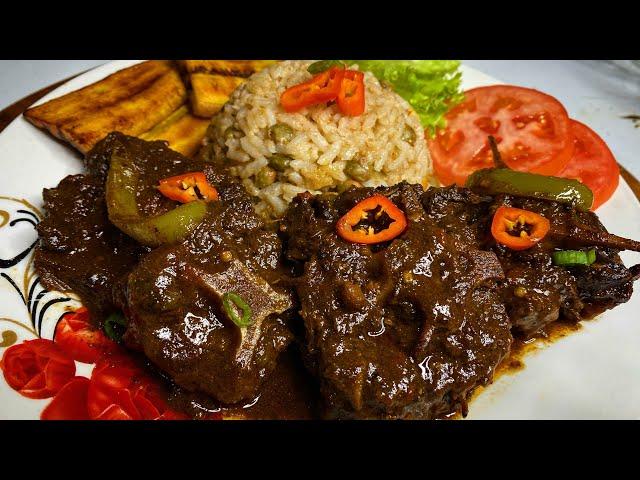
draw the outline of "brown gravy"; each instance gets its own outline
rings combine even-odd
[[[280,355],[278,365],[274,371],[265,382],[258,397],[252,401],[242,406],[222,407],[206,395],[185,391],[174,385],[169,395],[168,400],[171,407],[179,411],[185,412],[195,419],[222,418],[226,420],[274,420],[313,419],[319,417],[318,402],[319,394],[315,379],[306,370],[295,347],[291,346],[285,352]]]
[[[317,405],[319,394],[314,378],[308,373],[295,351],[290,347],[280,358],[278,366],[264,386],[259,397],[251,407],[246,407],[226,410],[223,414],[224,418],[253,419],[296,419],[307,420],[317,418],[319,414]]]
[[[548,325],[537,335],[525,341],[520,339],[515,338],[509,355],[497,368],[494,376],[494,380],[505,374],[512,374],[522,370],[525,366],[524,359],[527,355],[553,343],[558,340],[567,336],[581,329],[580,323],[557,321]]]
[[[291,346],[281,357],[277,368],[266,382],[259,397],[245,406],[226,408],[217,406],[208,398],[177,390],[172,393],[169,400],[174,408],[188,412],[195,418],[205,418],[209,413],[221,414],[225,420],[307,420],[319,418],[319,396],[317,382],[306,370],[295,348]],[[581,329],[580,324],[559,321],[548,325],[539,335],[527,340],[515,339],[510,353],[495,370],[494,380],[503,375],[513,374],[525,368],[525,357],[542,348]],[[479,386],[471,395],[469,402],[472,406],[473,400],[485,389]],[[463,419],[459,412],[443,417],[447,419]]]

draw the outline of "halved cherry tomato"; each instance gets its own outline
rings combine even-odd
[[[557,176],[576,179],[590,188],[594,195],[594,201],[591,210],[595,210],[609,199],[618,187],[620,172],[616,159],[602,138],[587,126],[575,120],[571,120],[571,131],[573,135],[575,147],[573,157],[561,172]]]
[[[495,240],[499,243],[513,250],[523,250],[531,248],[545,237],[550,228],[550,222],[544,217],[534,212],[511,207],[501,206],[496,211],[494,215],[491,228],[491,232]]]
[[[6,382],[15,390],[25,397],[36,399],[48,398],[53,396],[75,375],[76,367],[74,361],[63,350],[50,340],[44,339],[35,339],[15,345],[4,351],[1,364]]]
[[[354,243],[373,244],[391,240],[404,232],[407,226],[407,220],[405,214],[393,202],[383,195],[376,194],[358,203],[342,217],[338,221],[336,225],[337,233],[341,238]]]
[[[89,321],[89,311],[84,307],[64,316],[58,323],[55,330],[54,338],[54,342],[75,360],[86,363],[95,363],[103,353],[116,347],[116,344],[111,340],[100,330],[94,327]]]
[[[158,381],[150,376],[130,358],[120,354],[106,356],[99,360],[92,373],[91,380],[88,391],[88,411],[90,419],[103,420],[138,420],[171,419],[187,419],[187,416],[169,409],[163,397],[162,387]]]
[[[159,181],[158,189],[164,196],[178,202],[187,203],[198,200],[210,201],[214,201],[218,200],[218,191],[208,181],[203,172],[192,172],[166,178]]]
[[[364,73],[353,70],[345,71],[337,101],[338,106],[342,114],[349,116],[358,116],[365,112],[365,96]]]
[[[306,82],[294,86],[289,88],[283,92],[280,98],[280,102],[286,112],[295,112],[305,107],[331,101],[337,99],[345,72],[344,68],[333,67],[316,75]]]
[[[89,420],[87,405],[87,395],[90,382],[88,378],[82,377],[75,377],[64,386],[41,413],[40,420]]]
[[[428,141],[436,175],[443,185],[457,184],[462,186],[469,175],[477,170],[494,166],[488,136],[492,135],[497,141],[503,161],[512,169],[546,175],[554,175],[561,171],[570,160],[573,150],[573,144],[568,114],[560,102],[553,97],[532,89],[505,85],[475,88],[466,92],[464,101],[450,110],[446,115],[447,127],[437,132],[435,138]]]

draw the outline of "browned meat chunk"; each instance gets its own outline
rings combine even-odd
[[[565,320],[580,321],[583,304],[579,297],[575,279],[566,268],[554,266],[550,254],[537,247],[525,252],[514,252],[496,245],[495,249],[505,272],[505,279],[501,286],[501,293],[515,332],[526,337],[532,336],[550,323],[557,321],[562,315]]]
[[[206,253],[197,253],[196,246],[187,242],[180,246],[162,247],[145,257],[129,277],[124,308],[130,323],[124,340],[132,348],[142,350],[150,360],[169,375],[179,385],[190,391],[202,391],[228,405],[255,397],[262,382],[274,370],[279,353],[290,343],[291,336],[282,315],[291,305],[291,300],[286,294],[276,291],[255,273],[245,271],[240,276],[233,266],[235,261],[228,263],[221,259],[222,250],[215,248]],[[241,329],[229,319],[222,306],[221,291],[211,285],[227,285],[230,292],[244,292],[241,296],[252,309],[252,322],[249,327]]]
[[[617,249],[608,246],[609,239],[606,230],[593,212],[581,212],[563,203],[503,195],[495,197],[480,196],[468,189],[455,187],[431,188],[425,193],[422,199],[427,215],[448,232],[459,238],[467,238],[479,248],[495,252],[505,272],[505,280],[500,282],[502,296],[515,333],[526,337],[533,336],[547,325],[560,319],[575,321],[591,318],[595,315],[629,300],[633,289],[634,274],[621,262]],[[516,252],[496,244],[490,234],[490,228],[493,212],[502,204],[536,212],[551,220],[552,230],[545,240],[529,250]],[[587,246],[596,247],[597,261],[588,267],[572,267],[554,266],[550,253],[558,249],[578,249]]]
[[[287,240],[286,255],[301,275],[295,280],[306,330],[307,360],[311,370],[320,378],[326,416],[340,418],[433,418],[465,408],[466,400],[475,387],[491,382],[494,369],[509,351],[511,342],[510,325],[496,287],[496,281],[504,276],[494,253],[480,251],[448,234],[425,216],[420,201],[421,187],[401,184],[395,187],[376,189],[406,212],[410,222],[406,232],[389,243],[370,246],[345,242],[335,232],[336,221],[359,201],[373,194],[373,189],[351,190],[335,198],[298,196],[288,211],[282,229]]]
[[[252,203],[242,187],[221,172],[208,170],[208,178],[214,178],[221,199],[213,203],[206,219],[180,244],[159,247],[144,258],[129,276],[120,297],[129,325],[124,340],[129,347],[143,351],[152,362],[171,377],[174,382],[187,390],[207,393],[225,405],[253,399],[258,393],[263,382],[276,367],[279,355],[293,339],[287,324],[287,312],[293,305],[291,293],[277,285],[283,274],[280,266],[281,244],[276,233],[267,231],[253,210]],[[222,302],[230,292],[237,295],[249,306],[251,325],[242,328],[232,321]],[[242,317],[235,304],[226,306]]]
[[[214,165],[188,159],[169,149],[164,142],[148,142],[114,132],[97,145],[87,156],[86,163],[91,175],[68,176],[57,188],[44,191],[47,217],[38,228],[42,239],[36,255],[36,266],[46,285],[79,294],[91,310],[94,321],[100,323],[112,310],[122,309],[129,321],[124,341],[130,348],[143,351],[152,362],[185,389],[207,393],[222,403],[231,404],[255,398],[262,383],[276,367],[278,357],[292,339],[287,323],[293,303],[290,292],[277,285],[283,278],[280,262],[282,248],[277,233],[267,231],[253,210],[253,204],[242,186]],[[220,200],[210,204],[204,219],[184,241],[178,244],[162,246],[153,251],[141,246],[109,222],[104,197],[104,184],[113,154],[134,163],[140,174],[135,186],[137,208],[144,217],[160,215],[176,207],[176,203],[159,194],[155,187],[161,178],[193,171],[202,171],[219,192]],[[237,295],[250,310],[247,326],[239,328],[223,305],[229,293]],[[226,306],[231,312],[242,316],[242,306],[232,302]]]
[[[64,178],[57,187],[43,190],[45,218],[38,226],[40,242],[35,251],[35,266],[44,285],[50,289],[76,293],[90,310],[94,319],[102,319],[115,308],[112,303],[112,286],[119,277],[129,271],[147,249],[137,244],[109,222],[104,197],[103,183],[94,176],[75,175]]]

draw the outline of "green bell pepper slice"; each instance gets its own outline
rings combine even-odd
[[[144,245],[155,247],[163,244],[179,242],[191,232],[204,218],[208,209],[207,203],[203,201],[195,201],[181,205],[166,213],[151,217],[145,217],[139,212],[136,201],[136,193],[138,173],[131,160],[117,154],[113,154],[110,161],[110,165],[106,183],[106,198],[109,220],[125,233]]]

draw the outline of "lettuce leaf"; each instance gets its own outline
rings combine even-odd
[[[437,128],[446,126],[444,116],[450,107],[462,101],[463,95],[460,89],[461,81],[460,62],[453,60],[348,60],[349,65],[357,64],[362,71],[370,71],[382,82],[390,84],[394,90],[412,106],[419,116],[422,124],[429,135],[433,136]]]

